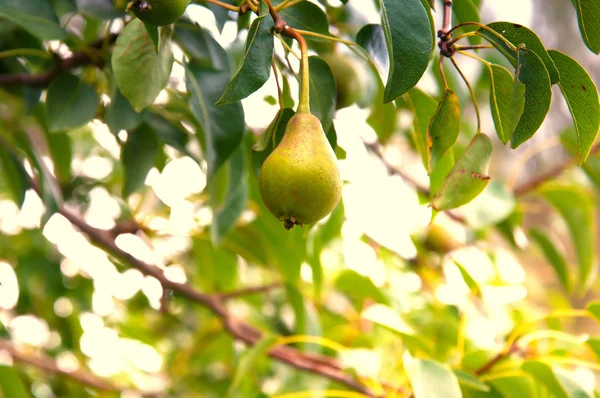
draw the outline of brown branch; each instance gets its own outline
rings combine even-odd
[[[452,32],[451,26],[452,18],[452,0],[444,0],[443,15],[443,23],[442,27],[438,32],[438,36],[440,39],[438,46],[442,55],[446,57],[450,57],[454,55],[455,49],[453,45],[451,32]]]
[[[224,301],[258,293],[268,292],[275,289],[282,287],[282,283],[273,283],[268,285],[249,287],[235,291],[228,292],[224,293],[220,293],[218,294],[221,300]]]
[[[490,370],[497,364],[503,360],[507,358],[512,354],[521,351],[516,342],[511,345],[509,349],[501,351],[480,367],[474,371],[475,375],[479,376],[486,373]]]
[[[43,73],[34,75],[27,73],[21,73],[0,75],[0,86],[5,86],[26,85],[43,88],[48,86],[53,79],[62,72],[68,70],[87,65],[92,65],[103,66],[103,59],[99,59],[90,55],[90,49],[95,50],[101,49],[106,44],[111,44],[115,42],[118,34],[112,34],[107,38],[102,38],[92,43],[89,47],[88,51],[82,51],[76,52],[69,56],[62,59],[49,70]]]
[[[17,349],[8,341],[4,339],[0,339],[0,349],[8,352],[14,360],[37,367],[45,372],[64,376],[80,383],[98,390],[105,391],[118,392],[130,389],[125,387],[120,387],[100,378],[93,374],[82,370],[77,370],[70,372],[61,369],[53,359],[42,354],[37,354],[25,353]]]

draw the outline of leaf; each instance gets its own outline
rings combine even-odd
[[[290,7],[286,8],[280,11],[279,14],[286,22],[292,28],[311,31],[324,35],[329,35],[329,25],[326,14],[324,12],[319,6],[310,2],[302,2]],[[314,40],[312,39],[323,40],[310,36],[306,36],[306,40]]]
[[[106,20],[108,20],[122,17],[124,14],[123,10],[116,8],[112,1],[113,0],[77,0],[75,1],[77,8],[77,10],[83,14],[91,17]]]
[[[174,59],[172,51],[169,28],[161,27],[158,51],[156,51],[153,41],[141,20],[135,19],[126,25],[117,38],[112,57],[112,67],[118,87],[123,95],[127,98],[134,109],[138,112],[153,103],[155,99],[168,82]]]
[[[447,151],[453,147],[458,137],[460,125],[460,107],[458,98],[452,90],[446,89],[435,113],[429,125],[428,131],[431,142],[431,165],[430,170],[435,168],[438,163]]]
[[[53,10],[49,2],[45,0],[29,0],[25,1],[17,0],[0,0],[0,15],[24,28],[32,34],[43,40],[61,40],[66,37],[66,33],[60,26],[59,20]]]
[[[122,149],[121,158],[124,168],[124,181],[122,194],[125,199],[134,192],[143,187],[147,174],[152,167],[159,152],[159,144],[154,131],[145,124],[143,124],[134,130],[128,132],[128,138]]]
[[[540,58],[548,72],[549,77],[552,84],[556,84],[560,79],[559,73],[554,63],[537,34],[525,26],[508,22],[496,22],[486,25],[500,34],[504,39],[509,41],[516,48],[523,44],[528,50],[533,52]],[[517,67],[517,55],[515,51],[506,46],[503,40],[483,29],[479,29],[478,33],[484,37],[502,53],[513,66]]]
[[[473,139],[462,155],[457,161],[455,165],[446,179],[439,193],[435,195],[431,205],[436,210],[441,211],[459,207],[469,202],[482,192],[490,181],[490,177],[487,175],[493,146],[491,140],[484,134],[478,133]]]
[[[598,134],[600,127],[600,104],[596,85],[587,72],[579,63],[567,55],[556,50],[552,50],[548,53],[554,61],[561,75],[561,80],[559,86],[568,106],[575,126],[576,132],[578,152],[578,160],[579,164],[583,163],[588,156]]]
[[[600,322],[600,301],[592,301],[587,304],[586,309],[595,319],[598,322]]]
[[[591,153],[581,167],[591,181],[597,189],[600,189],[600,154],[596,151]],[[565,130],[561,135],[561,141],[564,147],[574,156],[578,156],[577,140],[575,128],[571,127]]]
[[[19,375],[13,367],[4,365],[0,365],[0,386],[5,397],[16,398],[27,398],[32,397],[26,389]]]
[[[511,148],[516,148],[533,136],[543,122],[550,107],[552,93],[550,81],[547,70],[539,57],[533,52],[526,48],[518,48],[516,75],[515,81],[517,80],[525,85],[525,96],[523,112],[511,138]]]
[[[354,303],[357,308],[361,308],[365,298],[371,298],[378,302],[387,304],[389,300],[377,286],[376,287],[369,277],[360,274],[355,271],[347,269],[341,272],[337,277],[334,284],[336,289],[343,292],[355,300]]]
[[[198,162],[197,156],[189,151],[186,146],[189,141],[189,136],[187,132],[180,124],[171,122],[160,115],[156,113],[149,113],[146,118],[146,124],[154,130],[158,139],[162,142],[180,151]]]
[[[521,365],[521,369],[530,374],[541,383],[545,385],[549,392],[553,394],[556,398],[569,398],[569,396],[557,378],[552,369],[549,365],[540,361],[532,360],[527,360]]]
[[[423,163],[427,169],[429,167],[430,151],[430,142],[428,132],[429,124],[435,113],[437,108],[437,102],[434,98],[417,88],[415,88],[408,93],[407,98],[409,105],[413,113],[413,124],[415,132],[415,140],[418,151],[421,155]]]
[[[277,337],[273,336],[265,336],[256,344],[250,348],[243,354],[238,362],[231,384],[227,392],[227,398],[233,398],[241,396],[239,390],[242,382],[247,379],[253,380],[256,376],[254,370],[257,362],[267,355],[268,351],[277,341]]]
[[[446,178],[455,164],[455,156],[453,150],[448,150],[444,155],[439,161],[434,169],[429,173],[430,181],[430,193],[429,195],[431,199],[438,193],[442,186]]]
[[[12,195],[12,198],[20,209],[21,208],[25,199],[25,195],[27,190],[30,186],[26,172],[23,166],[17,157],[6,149],[3,144],[3,141],[0,141],[0,174],[7,183]]]
[[[227,188],[224,199],[221,203],[217,203],[213,202],[213,222],[211,228],[211,238],[214,244],[218,245],[222,240],[223,236],[231,229],[245,208],[248,199],[246,177],[246,162],[244,152],[239,145],[226,163],[227,171]]]
[[[72,149],[70,137],[67,133],[60,133],[50,134],[46,133],[46,139],[49,151],[54,167],[54,173],[60,183],[64,184],[69,182],[72,178],[71,168],[72,154]]]
[[[469,289],[471,293],[480,298],[481,298],[482,294],[481,288],[477,282],[469,273],[465,267],[459,262],[455,259],[453,259],[454,264],[456,265],[465,283]]]
[[[208,177],[209,181],[232,154],[241,142],[245,129],[245,122],[243,108],[240,102],[219,106],[214,105],[228,83],[231,75],[226,71],[219,71],[190,64],[186,68],[186,82],[187,90],[191,93],[190,102],[191,110],[203,129],[206,149],[205,158],[207,162]]]
[[[458,23],[469,22],[479,22],[481,21],[478,8],[475,3],[471,0],[454,0],[452,7],[453,15],[456,19]],[[475,45],[481,43],[481,37],[477,36],[471,36],[467,38],[471,44]],[[459,29],[463,32],[470,32],[478,29],[476,26],[466,26]],[[455,32],[455,36],[457,35]]]
[[[593,351],[596,356],[597,359],[600,360],[600,338],[590,338],[586,341],[586,345]]]
[[[291,108],[285,108],[280,110],[276,113],[275,117],[256,142],[252,147],[253,151],[252,155],[253,159],[253,164],[257,174],[262,164],[279,143],[284,135],[285,129],[289,120],[295,113]]]
[[[180,20],[176,23],[175,32],[175,39],[181,47],[184,52],[190,57],[194,64],[202,66],[211,67],[217,70],[231,71],[228,54],[212,36],[209,31],[197,25]]]
[[[109,129],[113,134],[117,134],[122,130],[131,130],[138,126],[144,118],[144,113],[139,113],[134,110],[128,100],[123,95],[115,85],[110,105],[107,108],[105,114],[104,119]]]
[[[538,244],[543,254],[554,270],[562,286],[565,291],[570,291],[570,285],[567,261],[563,255],[559,252],[555,245],[546,233],[539,229],[532,228],[529,232],[534,241]]]
[[[416,359],[409,356],[411,355],[404,354],[404,365],[409,379],[413,389],[414,398],[462,398],[458,380],[455,374],[445,366],[434,360]]]
[[[390,61],[386,44],[386,40],[383,28],[377,24],[368,24],[361,28],[356,37],[356,43],[365,50],[375,65],[378,73],[382,81],[385,81],[387,77],[387,73],[389,69]]]
[[[490,392],[491,388],[486,384],[475,376],[464,371],[458,370],[454,370],[454,374],[455,374],[460,384],[474,390],[484,392]]]
[[[233,78],[216,104],[222,105],[238,101],[247,97],[264,85],[270,76],[272,55],[273,55],[273,35],[271,31],[273,27],[273,20],[269,14],[256,17],[249,30],[245,45],[244,55],[241,68]]]
[[[596,233],[595,212],[595,207],[594,200],[590,193],[580,186],[573,184],[558,182],[547,182],[539,188],[539,192],[551,205],[557,209],[565,221],[569,229],[577,255],[579,266],[579,282],[582,287],[586,286],[592,273],[595,257],[595,237]]]
[[[579,28],[583,39],[588,48],[593,52],[600,55],[600,4],[595,0],[571,0],[576,10],[578,19]]]
[[[367,119],[367,123],[373,128],[377,135],[379,141],[383,146],[390,139],[397,129],[397,124],[398,114],[395,106],[393,102],[387,103],[383,103],[383,85],[379,83],[380,88],[379,93],[371,107],[370,113]]]
[[[99,102],[99,98],[94,88],[90,85],[82,81],[77,77],[69,73],[63,73],[52,81],[47,92],[45,106],[45,113],[49,131],[54,132],[72,129],[83,126],[94,118]]]
[[[490,78],[490,105],[492,116],[498,137],[502,143],[506,144],[510,139],[519,119],[523,112],[524,102],[525,86],[515,81],[511,73],[505,67],[495,64],[489,64]]]
[[[336,105],[336,84],[333,74],[325,61],[316,56],[309,56],[309,77],[310,85],[309,89],[311,113],[319,118],[325,132],[329,131],[332,123]]]
[[[381,6],[382,26],[384,30],[390,63],[388,78],[385,88],[384,102],[390,102],[412,89],[417,83],[426,70],[433,50],[434,41],[431,32],[433,28],[430,24],[429,15],[420,0],[407,0],[403,1],[391,0],[381,0]]]

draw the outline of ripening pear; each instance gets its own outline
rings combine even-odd
[[[271,212],[284,223],[285,228],[289,230],[295,225],[312,224],[320,220],[330,213],[336,206],[340,199],[342,190],[342,183],[336,157],[326,137],[319,119],[315,116],[308,112],[298,112],[289,120],[283,137],[280,143],[264,162],[259,173],[259,188],[263,201]]]
[[[133,0],[128,8],[132,10],[137,17],[144,22],[152,25],[161,26],[168,25],[175,22],[181,17],[192,0]]]
[[[320,56],[329,66],[336,82],[336,95],[337,93],[336,109],[345,108],[359,101],[364,93],[366,86],[363,75],[358,70],[359,65],[346,55],[330,52]]]

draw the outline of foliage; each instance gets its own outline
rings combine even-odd
[[[600,102],[594,78],[572,54],[546,47],[536,31],[510,21],[481,22],[481,9],[492,0],[341,0],[199,0],[188,5],[188,0],[0,0],[0,305],[1,397],[322,397],[599,397],[596,383],[600,353],[597,265],[597,193],[600,188],[600,158],[596,141],[600,126]],[[259,168],[281,141],[290,118],[311,109],[335,153],[344,183],[342,202],[322,221],[287,231],[263,204],[258,185]],[[568,5],[581,34],[568,42],[600,54],[600,6],[597,0],[574,0]],[[549,130],[565,150],[542,170],[529,166]],[[557,132],[550,104],[563,101],[573,126]],[[354,89],[342,105],[335,102],[341,86]],[[328,66],[341,60],[350,83]],[[481,74],[466,73],[467,62]],[[534,11],[545,19],[546,5]]]

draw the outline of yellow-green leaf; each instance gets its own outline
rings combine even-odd
[[[574,6],[577,12],[578,21],[579,27],[583,40],[590,50],[597,54],[600,54],[600,3],[596,0],[572,0]]]
[[[438,163],[444,155],[455,143],[458,137],[460,125],[460,107],[457,95],[451,89],[446,89],[434,115],[430,122],[428,130],[431,141],[431,170],[435,168]]]
[[[511,73],[505,67],[495,64],[489,64],[490,78],[490,105],[492,116],[498,137],[505,145],[509,141],[518,121],[522,115],[524,104],[524,96],[525,86],[519,82],[516,83]]]

